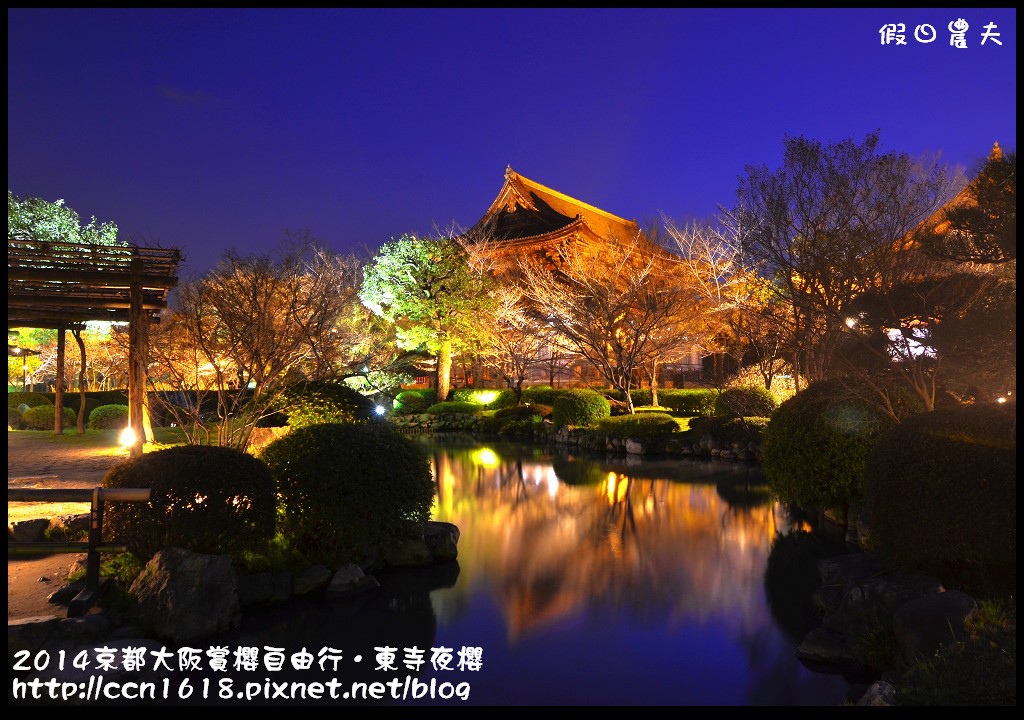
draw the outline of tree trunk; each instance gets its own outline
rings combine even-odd
[[[54,434],[59,435],[63,435],[63,403],[65,380],[65,361],[66,329],[62,327],[58,329],[57,342],[56,373],[56,380],[54,388],[55,396]]]
[[[650,379],[651,401],[651,405],[655,407],[659,407],[658,396],[658,383],[657,379],[658,365],[657,361],[653,361],[652,364]]]
[[[85,379],[86,371],[86,348],[81,334],[81,330],[76,328],[71,331],[80,350],[79,391],[79,409],[77,419],[77,430],[78,434],[85,434],[86,386]]]
[[[450,388],[450,378],[452,362],[452,344],[450,340],[443,340],[438,350],[437,356],[436,373],[437,401],[442,402],[446,401]]]

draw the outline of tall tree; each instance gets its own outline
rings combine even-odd
[[[578,242],[566,241],[560,247],[556,265],[539,258],[523,258],[520,263],[526,293],[539,320],[550,325],[572,349],[594,365],[609,384],[622,393],[630,413],[634,410],[630,393],[642,364],[653,354],[656,343],[665,329],[679,317],[692,300],[680,287],[673,263],[657,248],[640,236],[627,243],[593,248]]]
[[[868,288],[889,288],[922,274],[920,253],[904,252],[910,235],[950,197],[960,178],[931,158],[914,159],[902,152],[880,153],[880,133],[872,132],[861,143],[851,139],[826,144],[803,137],[785,137],[782,167],[773,171],[764,166],[748,166],[737,191],[737,215],[742,221],[740,239],[745,257],[779,294],[783,305],[791,309],[789,335],[797,354],[793,364],[797,371],[812,380],[827,377],[836,347],[846,327],[850,301]]]
[[[307,243],[295,244],[285,240],[274,254],[243,256],[228,251],[213,271],[179,285],[176,296],[175,318],[167,323],[167,340],[155,354],[163,361],[162,372],[185,387],[190,385],[215,396],[217,445],[244,449],[258,420],[278,408],[279,397],[291,381],[302,378],[302,367],[317,365],[313,343],[320,343],[338,323],[338,317],[344,306],[338,303],[337,270],[328,252]],[[186,408],[203,433],[207,425],[197,404]]]
[[[453,234],[429,238],[406,234],[383,245],[371,262],[366,265],[360,292],[361,299],[374,313],[394,324],[400,345],[408,349],[424,348],[436,357],[436,386],[439,400],[445,400],[449,393],[453,351],[462,344],[470,345],[479,327],[478,316],[491,302],[488,292],[491,281],[487,275],[471,267],[464,247]]]
[[[957,262],[968,262],[982,264],[1005,264],[1016,260],[1016,173],[1015,152],[1006,153],[996,144],[978,173],[961,194],[958,199],[943,211],[940,220],[922,241],[927,251],[939,258]]]

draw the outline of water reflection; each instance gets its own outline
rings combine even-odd
[[[419,439],[428,444],[437,488],[434,519],[455,523],[461,530],[458,562],[431,568],[382,573],[380,590],[345,601],[304,600],[279,609],[247,613],[242,627],[219,640],[228,646],[335,647],[347,653],[340,675],[346,681],[384,682],[408,674],[423,682],[469,683],[469,700],[383,699],[372,704],[579,705],[830,705],[842,705],[847,685],[840,677],[812,673],[794,657],[796,641],[782,630],[766,599],[765,572],[773,540],[790,529],[791,522],[778,505],[769,501],[762,474],[757,467],[715,461],[600,458],[555,453],[515,445]],[[411,673],[401,666],[404,649],[418,647],[430,654],[431,648],[481,648],[483,665],[476,671],[435,671],[429,664]],[[377,647],[396,647],[400,673],[378,672],[370,661]],[[780,609],[786,603],[785,573],[772,583],[773,604]],[[358,652],[368,659],[358,664],[350,660]],[[350,705],[350,699],[315,704]]]
[[[455,588],[432,594],[439,627],[480,626],[473,609],[485,597],[498,613],[504,635],[497,650],[517,659],[511,672],[536,678],[539,667],[549,668],[561,681],[548,683],[535,680],[530,690],[546,703],[667,704],[841,704],[845,687],[840,680],[809,674],[793,657],[794,643],[778,629],[765,600],[764,573],[773,539],[790,528],[788,519],[777,504],[769,502],[763,477],[757,467],[712,461],[680,460],[647,461],[554,455],[508,445],[432,446],[432,461],[438,488],[434,517],[460,526],[459,560],[462,571]],[[647,669],[642,682],[653,684],[643,701],[620,682],[624,661]],[[574,686],[546,655],[560,656],[558,641],[574,647],[578,654],[565,661],[579,670]],[[719,663],[727,665],[704,681],[691,681],[673,671],[689,668],[700,676]]]

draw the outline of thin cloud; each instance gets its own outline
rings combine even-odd
[[[163,84],[158,86],[159,93],[172,102],[179,105],[197,105],[207,101],[210,97],[208,93],[200,91],[189,93],[170,85]]]

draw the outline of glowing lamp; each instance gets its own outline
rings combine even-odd
[[[132,428],[128,425],[122,432],[119,437],[119,442],[122,447],[132,447],[136,442],[136,436]]]

